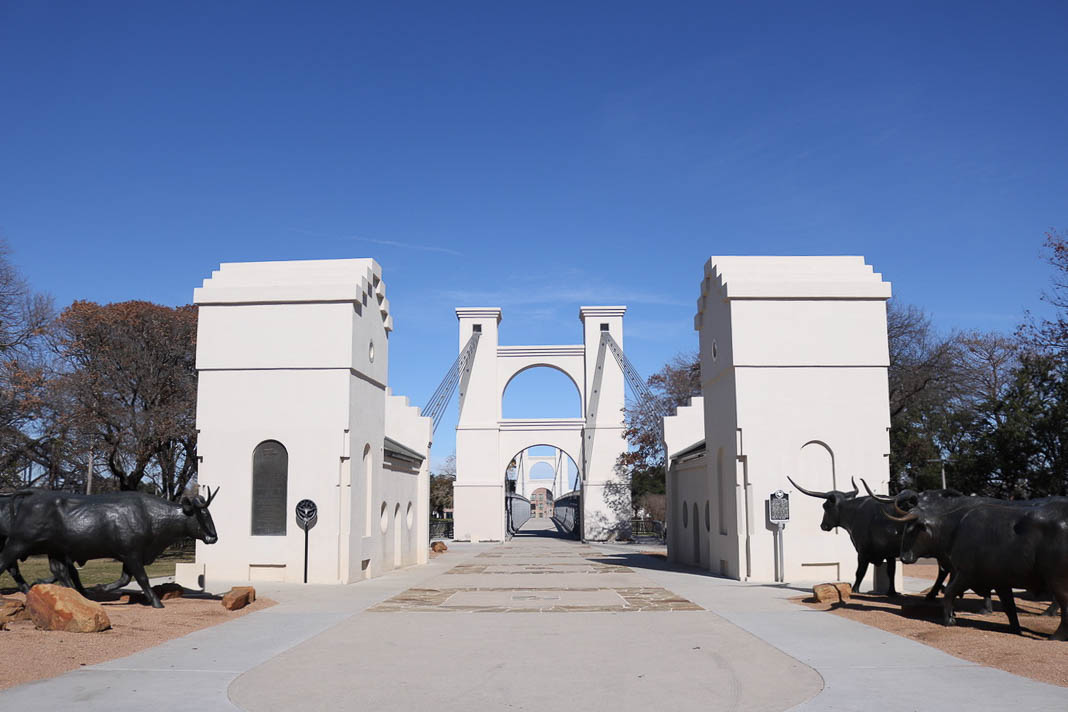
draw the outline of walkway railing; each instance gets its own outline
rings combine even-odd
[[[553,520],[565,535],[580,538],[582,529],[581,522],[580,492],[573,491],[556,498],[554,502],[554,509]]]
[[[527,498],[515,493],[510,492],[506,494],[506,509],[505,514],[507,535],[510,539],[531,516],[531,503]]]
[[[660,541],[666,540],[666,527],[664,523],[653,519],[644,519],[636,518],[631,520],[631,530],[632,536],[636,539],[640,538],[645,539],[656,539]]]
[[[454,519],[431,519],[429,529],[430,540],[452,540],[454,537]]]

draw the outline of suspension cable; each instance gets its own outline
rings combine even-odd
[[[468,370],[470,361],[474,354],[479,341],[480,332],[473,332],[470,338],[422,410],[423,416],[432,418],[432,433],[436,430],[454,393],[464,373]]]

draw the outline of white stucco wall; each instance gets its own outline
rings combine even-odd
[[[221,489],[211,508],[220,541],[211,547],[198,543],[195,565],[181,565],[177,575],[183,585],[196,585],[198,579],[303,581],[304,535],[292,514],[298,500],[311,498],[318,506],[318,520],[309,533],[308,581],[312,583],[349,582],[426,560],[427,460],[418,474],[398,473],[383,468],[383,442],[387,435],[426,456],[430,440],[430,421],[387,390],[390,316],[379,264],[369,259],[223,264],[193,295],[199,308],[197,360],[198,375],[199,484]],[[288,456],[285,535],[252,536],[252,456],[256,446],[270,439],[282,443]]]
[[[796,582],[853,578],[857,558],[846,531],[821,532],[822,502],[792,490],[787,474],[813,490],[850,489],[849,476],[864,477],[884,488],[888,482],[889,424],[885,303],[891,287],[859,257],[720,257],[707,262],[694,326],[700,334],[705,444],[705,457],[683,464],[670,475],[673,558],[695,564],[693,545],[677,527],[683,501],[688,505],[688,518],[696,501],[702,521],[707,500],[710,520],[702,539],[700,565],[730,577],[763,581],[774,580],[774,538],[764,510],[770,493],[780,488],[791,493],[791,516],[784,538],[785,577]]]

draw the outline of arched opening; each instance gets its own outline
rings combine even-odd
[[[372,536],[373,506],[373,461],[371,451],[371,447],[368,443],[363,450],[363,465],[365,489],[365,508],[366,506],[364,536]]]
[[[288,452],[279,441],[267,440],[257,445],[253,452],[252,463],[251,532],[251,536],[285,536],[287,532]]]
[[[504,419],[521,418],[525,419],[542,418],[582,418],[582,405],[579,387],[566,373],[555,367],[544,365],[536,365],[521,370],[514,375],[505,386],[502,395],[501,412]]]
[[[403,558],[401,516],[401,506],[398,502],[395,506],[393,518],[394,538],[394,568],[402,566]]]
[[[580,505],[578,487],[578,466],[569,454],[554,446],[538,445],[526,448],[515,455],[510,461],[505,472],[505,506],[506,528],[509,535],[554,536],[575,537],[579,534]]]
[[[717,476],[716,480],[717,494],[717,516],[720,535],[728,535],[728,527],[726,519],[728,490],[727,484],[724,471],[724,448],[719,448],[717,454],[716,468]]]
[[[701,565],[700,532],[698,506],[695,501],[692,505],[692,522],[694,561],[697,565]]]

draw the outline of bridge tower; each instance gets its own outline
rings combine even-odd
[[[607,540],[623,532],[629,523],[629,497],[607,487],[614,477],[614,462],[627,447],[623,432],[624,374],[617,360],[607,354],[602,333],[607,333],[621,345],[625,306],[582,306],[579,315],[583,330],[583,344],[572,345],[499,346],[498,333],[502,311],[498,308],[457,308],[460,353],[466,353],[473,335],[477,335],[477,346],[459,376],[460,406],[456,440],[457,478],[454,487],[455,537],[460,540],[500,541],[505,538],[504,472],[512,458],[529,447],[546,444],[566,453],[579,466],[578,481],[582,504],[582,539]],[[572,379],[580,395],[583,416],[578,418],[528,419],[503,419],[502,398],[509,382],[522,371],[541,366],[557,369]],[[553,491],[554,498],[566,494]]]

